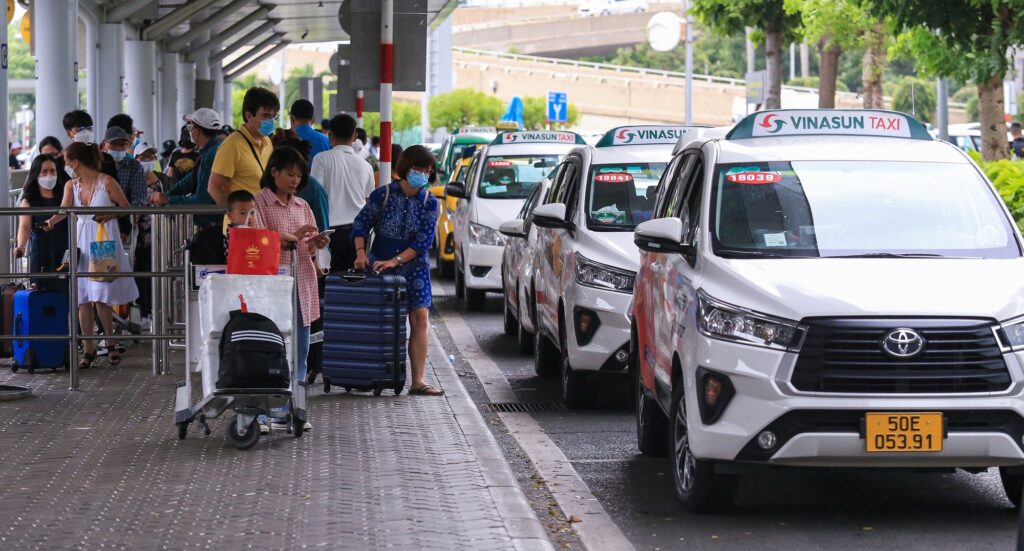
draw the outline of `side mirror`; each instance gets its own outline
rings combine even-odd
[[[566,208],[565,204],[559,203],[551,203],[536,207],[533,211],[532,216],[532,222],[539,227],[553,229],[565,229],[569,230],[573,229],[573,223],[565,220],[566,214]]]
[[[522,238],[526,236],[524,228],[524,220],[518,219],[507,221],[499,225],[498,231],[504,235],[514,238]]]
[[[683,244],[683,224],[679,218],[672,217],[650,220],[642,223],[636,227],[634,235],[634,242],[643,252],[693,254],[694,250],[692,244]]]
[[[458,198],[466,198],[465,184],[456,182],[447,185],[444,189],[447,196]]]

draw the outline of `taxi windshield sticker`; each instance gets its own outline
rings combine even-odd
[[[594,182],[604,183],[617,184],[629,183],[633,181],[632,175],[623,173],[602,173],[594,176]]]
[[[492,160],[488,162],[488,166],[496,168],[507,167],[512,167],[512,161],[502,160]]]
[[[772,184],[780,182],[783,178],[780,174],[773,172],[750,171],[744,172],[729,173],[725,176],[726,181],[739,184],[748,184],[757,185]]]

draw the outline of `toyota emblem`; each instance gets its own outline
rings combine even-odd
[[[882,349],[887,353],[893,357],[902,359],[915,357],[923,351],[925,347],[925,342],[922,336],[912,329],[906,328],[898,328],[889,332],[882,341]]]

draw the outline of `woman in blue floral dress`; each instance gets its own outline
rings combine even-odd
[[[407,283],[408,313],[410,326],[409,351],[412,379],[409,394],[415,395],[441,396],[443,391],[426,384],[424,380],[427,350],[431,296],[429,251],[434,241],[438,204],[436,199],[427,189],[436,161],[428,149],[422,146],[413,146],[403,151],[395,169],[400,180],[382,186],[371,193],[366,204],[353,222],[352,234],[357,252],[355,268],[361,270],[371,266],[376,271],[392,270],[405,277]],[[371,230],[375,233],[370,251],[366,251],[366,239]]]

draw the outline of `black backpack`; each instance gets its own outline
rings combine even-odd
[[[224,328],[219,348],[220,362],[216,387],[220,389],[233,388],[270,388],[279,389],[288,388],[290,381],[290,375],[283,336],[274,322],[263,315],[236,310],[230,313],[230,319]]]

